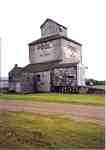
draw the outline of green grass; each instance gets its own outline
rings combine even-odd
[[[79,122],[72,120],[67,119],[62,116],[49,116],[35,115],[31,113],[19,112],[13,112],[1,111],[0,114],[0,148],[15,149],[21,149],[25,150],[34,149],[71,149],[100,149],[104,148],[104,127],[101,126],[91,122]]]
[[[37,94],[29,94],[25,95],[17,94],[1,94],[0,96],[0,100],[18,100],[33,101],[51,102],[67,103],[82,104],[98,105],[104,105],[105,99],[106,98],[102,95],[94,95],[82,94],[84,95],[78,94],[66,94],[50,93],[39,93]]]

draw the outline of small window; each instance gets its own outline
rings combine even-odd
[[[9,81],[13,79],[12,76],[9,76]]]
[[[27,80],[31,79],[29,78],[31,77],[27,76]]]
[[[59,27],[59,31],[62,32],[62,27]]]
[[[40,75],[36,75],[37,79],[37,81],[40,81]]]
[[[67,77],[73,79],[75,77],[71,75],[70,75]]]

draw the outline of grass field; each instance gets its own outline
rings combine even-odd
[[[25,150],[34,149],[71,149],[100,149],[104,148],[104,128],[101,126],[91,122],[79,122],[72,120],[67,119],[62,116],[47,116],[35,115],[31,113],[19,112],[14,112],[0,111],[0,149],[21,149]]]
[[[92,95],[84,94],[86,95],[82,94],[84,95],[78,94],[66,94],[50,93],[40,93],[36,94],[29,94],[25,95],[13,94],[15,95],[11,94],[0,94],[0,100],[15,100],[36,101],[51,102],[67,103],[82,104],[97,105],[104,105],[105,99],[106,98],[102,95]]]

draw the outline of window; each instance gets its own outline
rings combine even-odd
[[[73,79],[75,77],[72,75],[70,75],[67,77]]]
[[[31,79],[29,78],[31,77],[27,76],[27,80]]]
[[[37,81],[40,81],[40,75],[36,75]]]
[[[59,27],[59,31],[62,32],[62,27]]]
[[[9,76],[9,81],[12,80],[12,76]]]

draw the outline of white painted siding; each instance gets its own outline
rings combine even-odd
[[[58,39],[56,40],[50,41],[34,45],[30,46],[29,49],[29,53],[30,63],[32,64],[36,63],[40,63],[45,62],[59,60],[63,58],[61,58],[62,54],[61,47],[60,39]],[[46,48],[45,48],[45,44],[46,44],[50,47]]]
[[[61,39],[62,47],[62,56],[63,60],[62,63],[80,63],[81,61],[81,46],[77,44],[73,43],[75,42],[68,41],[64,39]]]
[[[39,73],[40,77],[40,81],[38,82],[37,83],[37,90],[40,91],[45,92],[49,92],[50,90],[50,71],[45,71],[47,72],[40,72],[35,74],[38,75]]]
[[[21,92],[21,84],[22,83],[18,82],[16,84],[16,92]]]
[[[84,65],[80,64],[78,64],[77,67],[77,82],[79,86],[85,86],[85,69]]]

